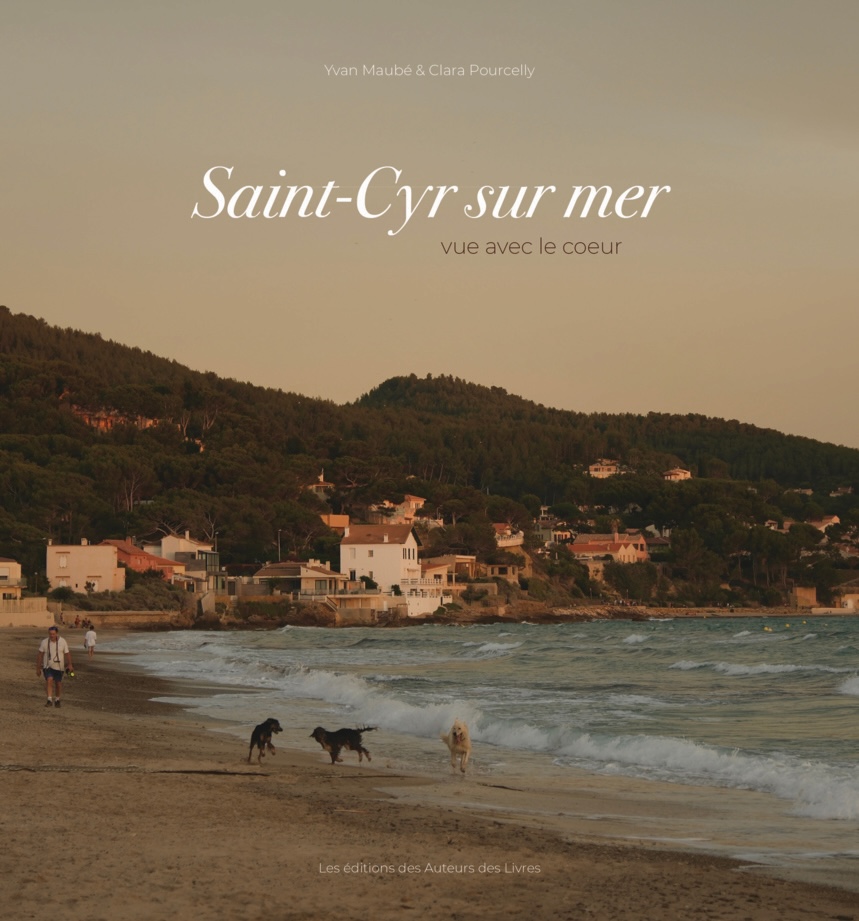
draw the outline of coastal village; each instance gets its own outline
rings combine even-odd
[[[664,559],[671,547],[671,530],[615,528],[608,534],[592,530],[598,519],[585,520],[583,531],[552,514],[548,506],[541,506],[528,535],[510,522],[493,522],[495,542],[505,561],[488,563],[469,553],[429,555],[421,536],[446,522],[427,513],[425,498],[407,493],[400,501],[385,500],[366,509],[366,520],[354,521],[346,514],[320,513],[322,523],[339,536],[339,560],[282,558],[279,535],[276,561],[222,565],[216,540],[197,539],[189,530],[148,540],[127,538],[65,544],[46,540],[45,594],[64,597],[124,592],[127,571],[157,575],[183,593],[196,619],[229,621],[231,613],[241,602],[286,601],[323,611],[322,621],[338,626],[406,623],[480,604],[497,616],[510,615],[511,596],[533,576],[534,561],[561,552],[586,569],[590,581],[600,589],[599,601],[620,607],[638,605],[607,585],[604,572],[609,564],[628,566]],[[9,625],[63,617],[63,605],[39,595],[39,572],[28,581],[19,562],[2,557],[0,565],[0,615]],[[852,613],[859,605],[859,585],[849,581],[837,592],[834,605],[820,607],[813,588],[793,586],[789,606],[811,613]],[[588,476],[599,480],[632,472],[617,460],[601,457],[588,466]],[[323,472],[305,488],[324,503],[334,488]],[[672,467],[661,474],[666,483],[682,482],[693,478],[688,468]],[[830,515],[810,523],[823,534],[840,520]],[[786,534],[794,521],[767,521],[770,529]],[[139,622],[151,624],[151,616],[138,611]],[[134,624],[134,615],[125,615],[121,622]]]
[[[394,377],[345,406],[203,374],[90,334],[52,328],[36,318],[0,310],[0,331],[7,351],[2,519],[0,530],[0,623],[39,623],[79,610],[105,624],[113,613],[127,625],[234,627],[298,623],[332,625],[540,620],[716,610],[853,612],[859,594],[859,451],[739,423],[699,416],[585,414],[554,409],[450,376]]]

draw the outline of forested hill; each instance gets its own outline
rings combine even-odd
[[[772,481],[766,490],[810,485],[823,495],[841,485],[859,486],[859,451],[700,416],[583,414],[546,408],[509,394],[453,378],[395,377],[348,406],[192,371],[177,362],[75,330],[55,328],[41,320],[0,308],[0,556],[11,556],[36,569],[44,558],[44,540],[97,540],[189,528],[202,538],[220,534],[219,547],[225,560],[250,561],[270,559],[280,534],[285,550],[299,555],[318,550],[320,501],[305,489],[322,471],[333,487],[328,510],[355,512],[368,503],[414,491],[436,505],[478,495],[549,504],[607,501],[594,495],[599,484],[585,477],[586,466],[602,456],[616,459],[638,475],[624,478],[628,501],[645,502],[635,492],[643,482],[655,497],[661,471],[677,463],[691,469],[697,482]]]
[[[600,456],[618,459],[642,473],[658,472],[674,461],[702,476],[751,480],[772,479],[786,486],[824,486],[829,480],[855,480],[859,474],[859,451],[741,423],[693,414],[586,414],[548,408],[507,393],[501,387],[483,387],[450,377],[420,378],[413,375],[388,380],[361,398],[359,405],[370,408],[411,411],[434,423],[455,428],[457,423],[475,433],[497,432],[504,447],[516,449],[509,439],[527,441],[527,454],[549,466],[554,462],[588,465]]]
[[[676,462],[702,476],[751,480],[772,479],[790,488],[859,479],[859,451],[740,423],[696,415],[586,414],[547,408],[495,387],[484,387],[451,377],[397,377],[384,382],[351,406],[338,407],[332,403],[195,372],[177,362],[75,330],[53,327],[41,320],[0,308],[0,352],[4,364],[0,386],[3,432],[56,430],[59,419],[46,426],[38,424],[68,403],[158,420],[175,419],[197,435],[204,426],[215,428],[207,440],[242,442],[241,432],[263,440],[289,455],[305,454],[323,464],[346,454],[361,457],[387,456],[402,462],[404,472],[508,493],[539,492],[548,481],[555,487],[570,465],[587,466],[599,457],[612,457],[643,473],[655,473]],[[20,409],[35,400],[19,419]]]

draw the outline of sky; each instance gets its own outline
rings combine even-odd
[[[857,339],[857,197],[859,4],[852,0],[727,0],[717,4],[670,0],[455,0],[382,0],[122,2],[42,0],[5,6],[0,41],[3,205],[0,220],[0,304],[60,326],[83,330],[224,376],[345,404],[396,374],[451,375],[563,409],[620,413],[702,413],[859,448],[852,345]],[[563,216],[575,186],[612,187],[607,215]],[[302,218],[302,191],[283,217],[259,214],[277,185],[313,189]],[[475,212],[479,189],[511,187],[499,217]],[[526,186],[523,214],[538,186],[551,186],[528,217],[507,215],[516,192]],[[646,216],[640,210],[651,187],[664,187]],[[563,253],[594,241],[609,253]],[[637,186],[646,194],[618,206],[618,195]],[[375,67],[410,69],[408,74],[365,74]],[[455,186],[429,215],[439,186]],[[255,214],[249,187],[262,186]],[[283,193],[267,209],[279,216]]]

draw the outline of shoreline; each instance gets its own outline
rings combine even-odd
[[[651,842],[631,844],[580,831],[571,835],[563,804],[543,791],[509,787],[473,775],[437,778],[348,763],[332,768],[322,751],[281,748],[260,767],[246,764],[247,744],[236,737],[240,728],[202,719],[176,705],[151,699],[212,692],[206,685],[166,682],[123,664],[122,655],[98,650],[92,662],[72,643],[77,678],[66,679],[65,706],[57,711],[43,707],[43,689],[32,668],[40,631],[19,629],[0,631],[7,705],[0,713],[0,732],[5,740],[2,877],[13,883],[8,917],[25,917],[34,898],[45,911],[55,906],[67,918],[160,918],[169,910],[175,917],[216,918],[272,916],[319,918],[333,900],[340,918],[399,917],[409,908],[419,917],[571,917],[657,919],[688,917],[694,907],[711,919],[854,917],[856,893],[747,872],[748,864],[704,853],[667,850]],[[582,783],[576,792],[604,817],[619,805],[598,782]],[[53,825],[62,844],[59,854],[45,856],[44,827],[35,819],[52,803],[61,807]]]
[[[371,620],[337,621],[328,610],[317,611],[314,607],[281,617],[242,619],[232,616],[230,612],[189,622],[169,616],[169,612],[150,612],[153,619],[146,621],[146,612],[106,611],[85,612],[93,621],[97,630],[143,632],[168,632],[174,630],[231,631],[238,630],[270,630],[290,626],[313,627],[331,629],[369,628],[386,630],[426,625],[443,626],[462,626],[527,623],[537,625],[552,625],[615,621],[639,622],[657,620],[686,619],[790,619],[797,622],[822,618],[859,616],[859,612],[847,609],[732,608],[706,607],[692,608],[674,607],[666,608],[629,604],[554,608],[536,607],[527,612],[521,610],[500,613],[490,609],[472,608],[424,617]],[[0,629],[22,629],[38,626],[24,619],[5,625],[0,624]],[[65,630],[74,636],[80,628],[54,619]]]

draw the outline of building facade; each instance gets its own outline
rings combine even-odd
[[[125,569],[119,566],[118,551],[115,546],[102,544],[93,546],[84,538],[80,545],[64,545],[49,543],[46,549],[46,573],[51,590],[64,587],[79,593],[113,591],[123,591],[125,587]]]
[[[421,566],[418,558],[419,543],[411,525],[368,524],[364,525],[350,525],[340,543],[340,571],[352,581],[361,580],[363,576],[376,583],[382,591],[390,591],[396,586],[400,591],[410,584],[419,584],[421,579]]]

